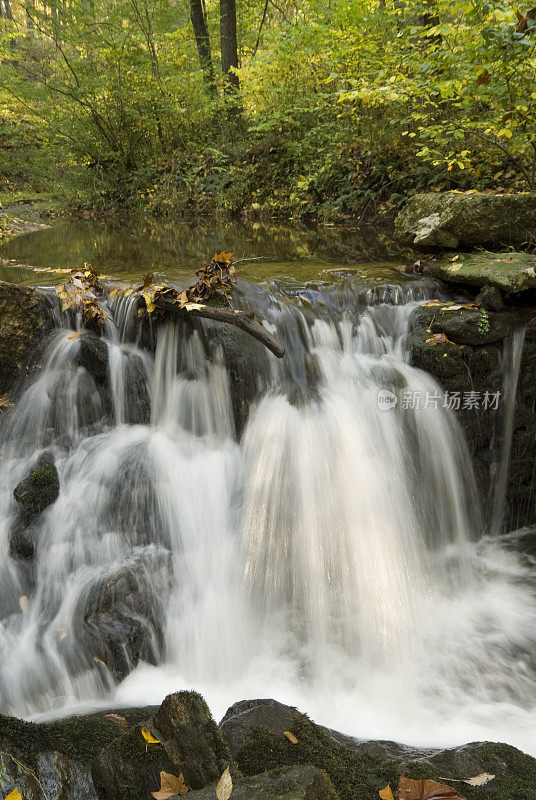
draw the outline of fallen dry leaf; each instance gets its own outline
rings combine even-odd
[[[381,799],[382,800],[394,800],[394,797],[389,783],[384,789],[380,790],[379,791],[379,795]]]
[[[22,800],[22,797],[20,792],[18,788],[15,788],[10,794],[6,796],[5,800]]]
[[[430,338],[426,339],[426,343],[432,346],[442,343],[452,343],[447,337],[444,333],[435,333]]]
[[[109,713],[111,714],[105,714],[104,717],[117,724],[123,727],[128,727],[128,723],[125,717],[121,715],[117,714]]]
[[[287,738],[292,744],[297,744],[299,740],[296,737],[293,733],[289,731],[285,731],[284,734]]]
[[[229,800],[232,792],[233,786],[232,780],[228,766],[222,774],[219,780],[216,788],[216,792],[217,800]]]
[[[158,739],[157,739],[151,734],[149,730],[142,728],[141,732],[143,737],[148,744],[151,743],[151,744],[155,743],[158,744],[160,743]]]
[[[161,789],[156,792],[152,792],[152,796],[157,800],[166,800],[170,797],[178,794],[181,795],[185,795],[189,790],[184,781],[184,778],[182,772],[177,776],[161,770],[160,775]]]
[[[464,780],[463,782],[468,784],[472,786],[481,786],[485,785],[495,778],[495,775],[486,773],[484,773],[469,779]]]
[[[399,783],[397,800],[465,800],[457,794],[456,788],[441,784],[429,779],[422,779],[416,780],[407,778],[403,775],[399,778]]]

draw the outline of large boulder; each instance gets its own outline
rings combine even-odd
[[[159,787],[159,772],[163,771],[177,775],[181,771],[187,785],[192,789],[200,789],[219,779],[226,767],[232,763],[231,754],[202,697],[197,693],[183,691],[167,696],[154,717],[143,726],[158,740],[160,744],[148,744],[142,734],[142,726],[138,725],[126,732],[124,736],[103,749],[93,762],[92,775],[101,800],[144,800]]]
[[[455,249],[461,247],[517,245],[533,241],[536,236],[536,193],[503,194],[468,192],[450,192],[432,193],[416,193],[407,203],[398,216],[396,222],[396,235],[401,244],[420,249]]]
[[[337,738],[330,732],[314,723],[305,715],[290,707],[281,718],[285,729],[273,730],[274,712],[273,701],[257,701],[267,705],[267,725],[262,722],[262,705],[251,721],[251,727],[242,719],[243,742],[235,757],[238,768],[247,776],[256,775],[262,771],[295,765],[311,765],[326,771],[341,800],[370,800],[389,782],[395,787],[402,772],[411,778],[428,778],[449,784],[444,775],[457,781],[483,773],[495,774],[494,780],[482,788],[464,785],[463,796],[469,800],[528,800],[533,797],[536,784],[536,760],[509,745],[485,742],[468,744],[462,747],[443,750],[423,750],[405,746],[392,742],[365,742],[346,737]],[[232,715],[226,714],[227,731]],[[249,708],[245,709],[242,713],[249,717]],[[285,732],[293,734],[293,740],[289,739]]]
[[[528,253],[516,252],[491,253],[486,252],[477,252],[473,253],[461,253],[454,257],[428,261],[422,270],[425,275],[443,280],[447,282],[476,287],[490,286],[509,294],[513,294],[536,289],[536,256]]]
[[[308,765],[274,769],[251,777],[233,779],[232,800],[338,800],[338,796],[328,776],[324,771]],[[189,800],[212,800],[216,797],[215,786],[213,785],[204,789],[188,793]],[[174,800],[180,800],[177,795]]]
[[[0,281],[0,396],[11,391],[18,379],[28,374],[35,365],[35,357],[38,346],[46,333],[53,327],[51,309],[45,295],[37,289],[15,285]]]

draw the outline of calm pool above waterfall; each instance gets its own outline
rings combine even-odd
[[[244,261],[236,303],[253,311],[287,348],[280,361],[242,332],[205,320],[164,323],[151,343],[141,335],[133,297],[105,297],[109,318],[99,341],[58,306],[40,370],[10,412],[0,417],[0,712],[32,717],[66,714],[75,709],[158,703],[168,691],[194,687],[203,693],[217,719],[236,698],[271,697],[298,707],[328,726],[359,737],[392,739],[427,746],[452,745],[479,739],[508,741],[536,755],[536,604],[533,569],[484,534],[468,450],[455,414],[441,405],[381,407],[379,393],[441,393],[432,376],[411,366],[406,339],[418,305],[445,292],[436,283],[396,270],[403,259],[386,240],[367,234],[255,226],[193,231],[182,224],[157,233],[62,223],[50,230],[18,238],[0,249],[0,257],[13,260],[1,272],[2,279],[43,285],[65,279],[61,273],[30,270],[63,269],[88,261],[110,276],[135,281],[151,270],[182,282],[218,250],[233,250],[236,258],[266,257],[260,262]],[[11,541],[19,517],[12,490],[36,464],[53,458],[61,485],[57,500],[33,521],[31,563],[15,558]],[[94,372],[80,356],[91,337],[107,367]]]
[[[370,280],[381,280],[387,273],[396,281],[392,267],[404,261],[403,255],[387,236],[370,228],[359,231],[325,227],[317,229],[258,223],[194,226],[183,223],[163,223],[155,227],[131,223],[113,225],[91,222],[61,222],[48,229],[20,236],[0,247],[0,258],[13,262],[8,266],[0,266],[0,279],[20,283],[56,283],[64,280],[64,276],[51,272],[35,272],[20,265],[50,270],[81,266],[85,262],[90,262],[103,273],[125,281],[137,281],[150,272],[163,273],[170,280],[190,280],[194,271],[205,264],[215,253],[224,250],[233,252],[235,259],[259,259],[239,264],[239,277],[256,282],[286,276],[301,280],[311,280],[338,266],[360,267],[364,275],[371,269]]]

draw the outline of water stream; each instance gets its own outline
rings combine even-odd
[[[110,322],[104,335],[109,357],[110,388],[104,391],[79,361],[85,330],[74,331],[65,315],[57,314],[57,328],[48,345],[44,368],[2,426],[0,500],[0,711],[30,717],[69,713],[74,709],[160,702],[167,691],[194,687],[205,695],[217,719],[236,700],[268,696],[297,706],[322,723],[355,736],[393,739],[421,745],[452,745],[475,739],[506,740],[536,755],[536,603],[534,577],[517,557],[490,540],[484,540],[467,448],[454,414],[444,407],[404,408],[402,392],[440,393],[432,377],[409,366],[405,340],[415,307],[438,290],[418,280],[368,285],[350,274],[305,289],[284,281],[241,285],[239,303],[254,310],[285,344],[288,355],[280,362],[244,335],[233,336],[216,325],[162,325],[154,353],[139,344],[132,299],[110,299]],[[35,522],[36,557],[31,565],[11,557],[9,540],[17,513],[11,492],[44,452],[52,452],[60,475],[60,498]],[[125,635],[143,640],[141,661],[119,684],[101,656]],[[386,389],[397,403],[384,411],[377,398]],[[129,661],[128,648],[112,653],[115,664]]]

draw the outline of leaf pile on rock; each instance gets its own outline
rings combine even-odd
[[[56,293],[61,302],[61,311],[81,311],[85,322],[101,328],[105,325],[108,314],[98,303],[103,294],[103,287],[101,281],[105,276],[101,275],[90,264],[86,262],[83,269],[71,269],[69,280],[56,287]]]
[[[214,256],[208,265],[196,271],[197,281],[185,290],[179,292],[172,287],[155,283],[155,273],[150,273],[145,276],[143,284],[135,291],[144,298],[146,308],[141,310],[141,314],[156,312],[159,316],[163,314],[167,303],[177,304],[179,308],[189,311],[202,309],[208,303],[227,306],[231,304],[234,286],[237,281],[235,268],[232,261],[232,253],[222,252]]]

